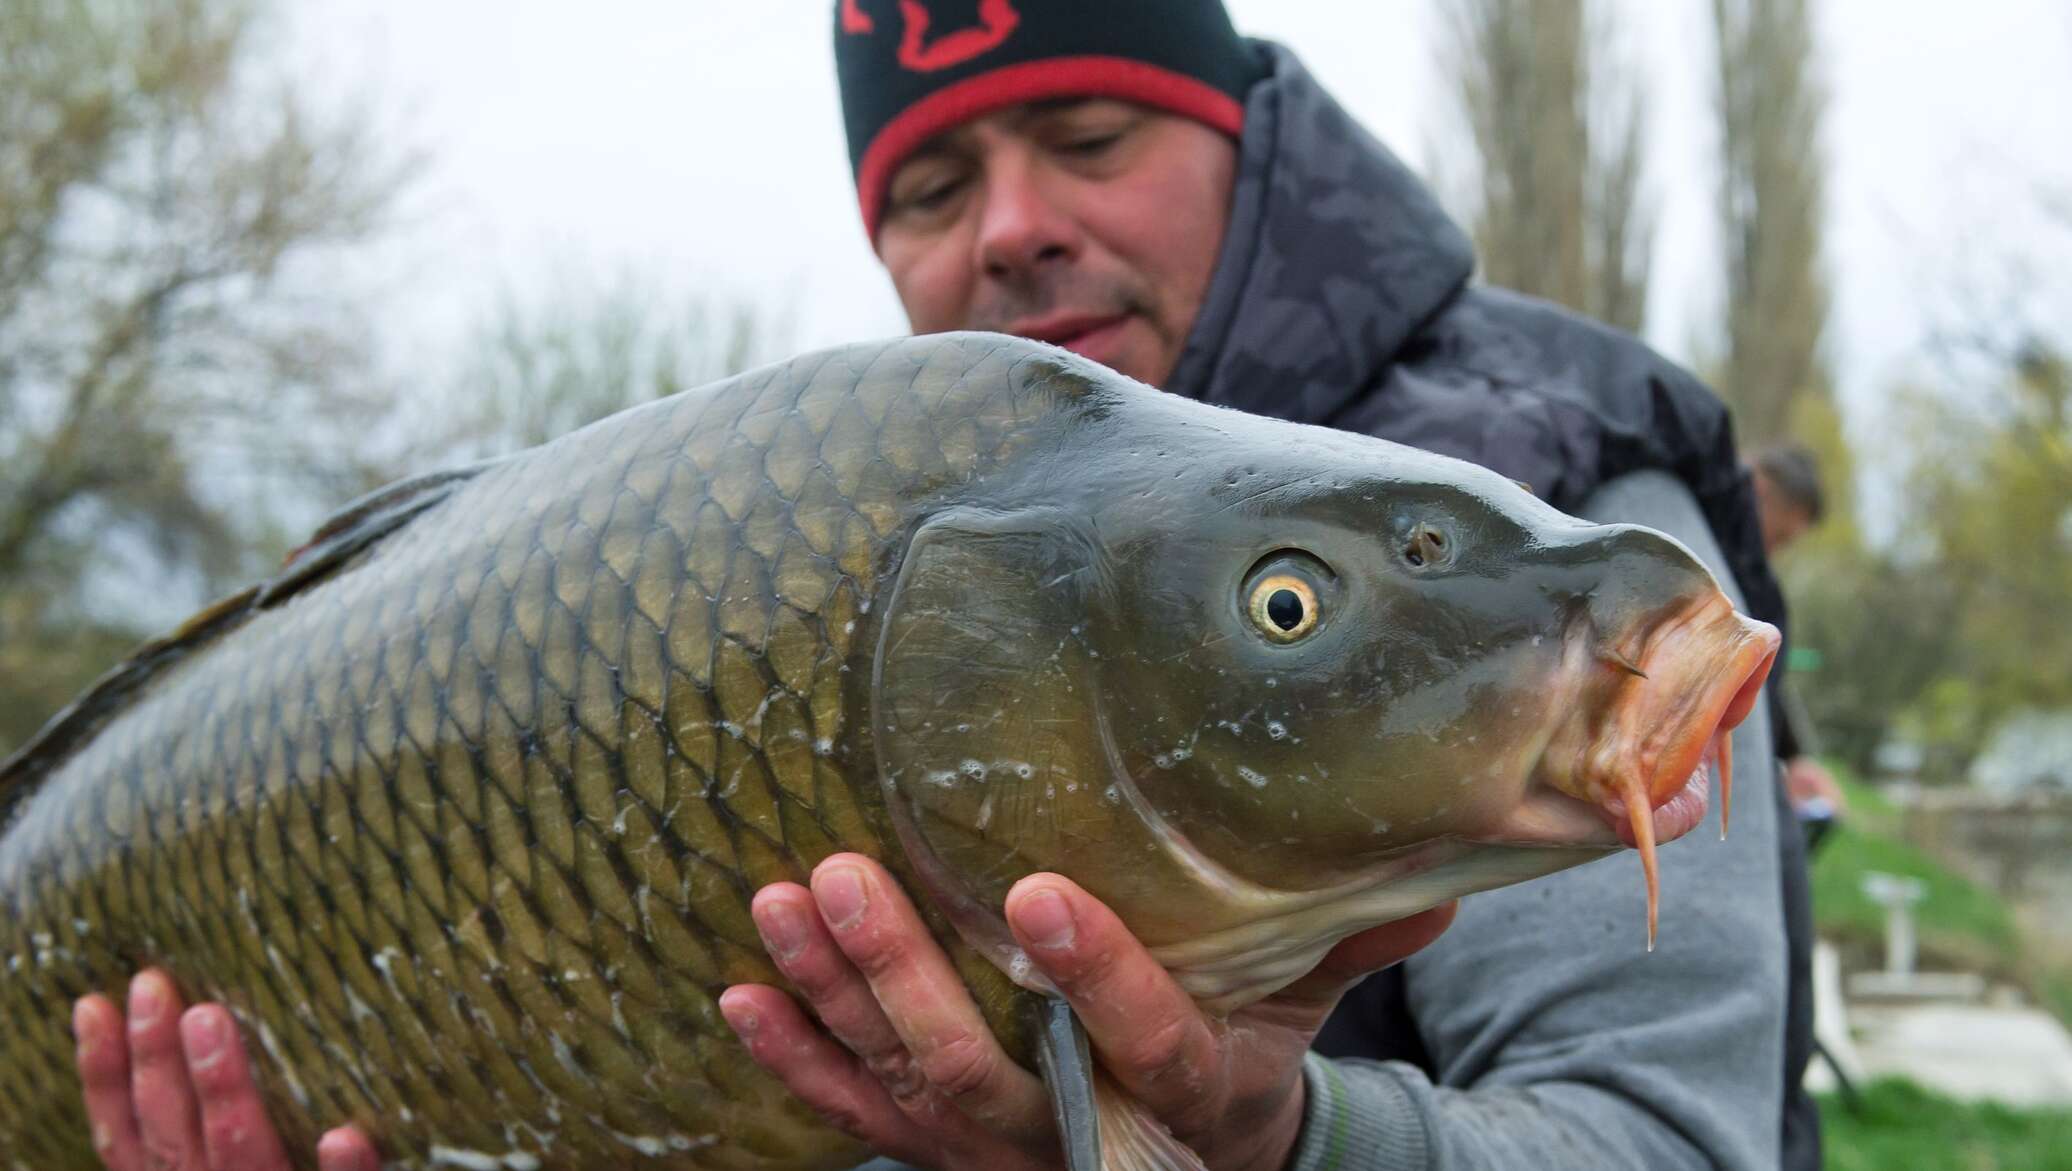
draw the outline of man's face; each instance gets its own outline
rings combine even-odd
[[[1806,509],[1798,505],[1785,493],[1777,488],[1761,470],[1756,470],[1752,476],[1758,507],[1759,520],[1765,553],[1774,554],[1795,541],[1811,527],[1811,518]]]
[[[1073,99],[1027,103],[975,119],[930,141],[903,162],[890,181],[876,245],[916,333],[979,328],[1049,341],[1157,387],[1170,375],[1205,296],[1225,229],[1236,162],[1235,143],[1202,123],[1116,100]]]

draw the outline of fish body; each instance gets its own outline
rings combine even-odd
[[[399,1168],[844,1167],[860,1153],[749,1062],[714,1005],[730,983],[781,983],[749,919],[750,896],[844,849],[879,857],[909,886],[1009,1051],[1029,1059],[1032,993],[998,908],[1016,878],[1055,869],[1109,902],[1203,1005],[1223,1012],[1275,991],[1351,931],[1687,828],[1717,730],[1747,711],[1776,637],[1735,614],[1690,554],[1662,535],[1566,518],[1490,472],[1384,442],[1229,412],[1159,394],[1051,347],[965,333],[824,351],[628,411],[518,456],[381,492],[342,514],[270,582],[219,603],[113,672],[0,770],[0,1168],[93,1168],[67,1031],[71,1000],[159,963],[190,997],[228,1004],[251,1040],[259,1083],[290,1150],[310,1151],[321,1128],[357,1121]]]

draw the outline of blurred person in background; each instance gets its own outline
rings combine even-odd
[[[1628,336],[1539,300],[1472,283],[1472,246],[1415,176],[1347,114],[1286,48],[1238,37],[1218,0],[838,0],[831,6],[843,111],[864,227],[917,333],[982,328],[1053,342],[1168,392],[1238,409],[1383,437],[1486,464],[1589,519],[1650,524],[1689,544],[1752,614],[1782,621],[1748,474],[1736,458],[1725,409],[1696,379]],[[1575,868],[1352,936],[1307,977],[1226,1021],[1205,1016],[1103,906],[1058,875],[1024,878],[1004,912],[1037,966],[1074,1005],[1105,1071],[1216,1169],[1817,1167],[1817,1125],[1799,1084],[1811,1038],[1802,842],[1765,770],[1748,766],[1730,840],[1683,847],[1666,875],[1679,901],[1654,955],[1640,955],[1641,889],[1630,860]],[[811,886],[775,884],[755,897],[756,925],[805,1006],[777,987],[731,987],[719,1002],[753,1057],[829,1121],[883,1154],[923,1168],[1053,1168],[1062,1158],[1041,1084],[1005,1056],[889,873],[866,858],[840,854],[817,867]],[[144,974],[148,1019],[130,1022],[100,997],[79,1008],[90,1114],[111,1134],[110,1167],[286,1168],[277,1140],[249,1162],[228,1161],[206,1138],[235,1125],[255,1144],[269,1137],[230,1021],[215,1005],[180,1011],[161,973]],[[373,1166],[365,1136],[347,1128],[326,1136],[325,1171]],[[1770,756],[1769,716],[1761,704],[1734,736],[1740,760]],[[183,1064],[173,1019],[197,1022]]]
[[[1773,557],[1819,524],[1825,516],[1825,495],[1817,462],[1809,450],[1798,444],[1774,444],[1753,452],[1747,459],[1755,492],[1765,553]],[[1815,758],[1819,746],[1809,717],[1793,689],[1780,679],[1773,683],[1779,690],[1779,750],[1787,792],[1808,833],[1809,845],[1820,843],[1845,810],[1845,798],[1831,772]]]
[[[1764,550],[1773,557],[1825,519],[1825,496],[1817,463],[1809,450],[1799,444],[1777,444],[1759,449],[1747,458],[1757,503]]]

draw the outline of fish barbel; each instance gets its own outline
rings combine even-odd
[[[309,1152],[322,1128],[355,1121],[399,1168],[842,1167],[861,1153],[748,1060],[714,1004],[731,983],[781,983],[747,912],[753,892],[846,849],[881,859],[909,888],[1008,1049],[1031,1065],[1034,992],[999,911],[1012,882],[1039,869],[1065,873],[1112,906],[1200,1004],[1224,1013],[1285,987],[1346,935],[1451,899],[1637,846],[1653,893],[1655,846],[1696,825],[1727,729],[1747,713],[1776,648],[1776,632],[1739,615],[1689,551],[1658,532],[1576,521],[1487,470],[1370,438],[1240,414],[1158,393],[1052,347],[993,335],[952,334],[827,350],[633,409],[528,452],[379,492],[342,512],[272,580],[220,602],[113,671],[0,769],[0,1169],[92,1169],[67,1023],[72,1000],[162,964],[190,997],[226,1003],[251,1039],[258,1082],[290,1151]]]

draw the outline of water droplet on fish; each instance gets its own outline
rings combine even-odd
[[[1264,775],[1244,766],[1238,766],[1237,771],[1240,777],[1250,785],[1256,788],[1262,788],[1266,785],[1268,778]]]
[[[960,770],[965,776],[974,780],[983,780],[988,774],[988,769],[983,763],[975,759],[966,759],[960,763]]]
[[[1277,678],[1269,676],[1264,679],[1264,686],[1268,688],[1273,688],[1277,687]]]
[[[1024,780],[1032,779],[1034,772],[1033,766],[1025,762],[1018,762],[1013,766],[1013,771],[1017,778]]]
[[[1156,767],[1162,770],[1169,770],[1173,765],[1173,760],[1170,754],[1162,753],[1154,755],[1153,762]]]
[[[1277,721],[1268,721],[1266,728],[1270,738],[1277,741],[1285,738],[1288,734],[1284,725]]]

